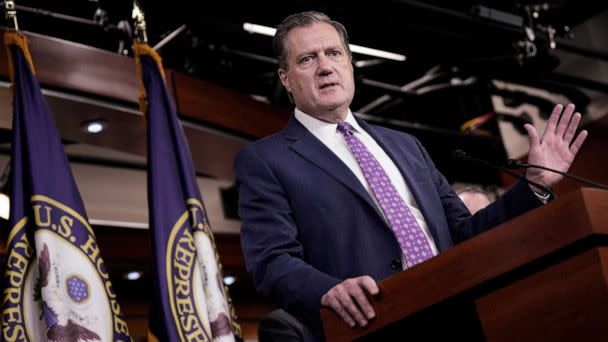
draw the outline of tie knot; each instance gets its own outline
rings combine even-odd
[[[339,131],[344,135],[349,134],[347,135],[352,135],[353,133],[351,129],[351,125],[346,122],[339,122],[337,126],[338,131]]]

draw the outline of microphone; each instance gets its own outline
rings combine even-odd
[[[608,190],[608,186],[603,184],[599,183],[565,172],[546,167],[541,165],[525,163],[512,159],[507,159],[504,164],[504,167],[509,169],[532,168],[537,168],[560,174],[565,177],[578,181],[585,184],[593,186],[599,188]]]
[[[474,162],[497,169],[516,178],[522,179],[528,183],[540,189],[549,195],[549,199],[555,198],[554,192],[549,188],[536,182],[530,180],[516,173],[511,171],[506,167],[502,165],[495,164],[486,160],[471,156],[466,152],[462,150],[459,149],[452,151],[452,157],[461,160]],[[516,164],[511,163],[512,166]],[[514,162],[518,161],[512,160]]]

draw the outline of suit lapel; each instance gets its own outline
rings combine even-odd
[[[310,162],[314,164],[325,172],[333,177],[360,197],[365,201],[382,217],[372,198],[350,169],[328,148],[303,126],[292,116],[283,133],[283,137],[292,142],[290,147],[294,151]]]

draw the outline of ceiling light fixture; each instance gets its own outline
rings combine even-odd
[[[109,125],[104,120],[96,119],[97,120],[92,120],[83,122],[82,124],[83,130],[87,133],[92,134],[96,134],[102,132]]]
[[[228,286],[232,285],[233,284],[236,282],[236,277],[232,276],[225,276],[224,279],[224,284]]]
[[[371,48],[357,45],[353,44],[349,44],[351,52],[365,55],[393,60],[398,61],[406,61],[406,56],[404,55]],[[261,25],[249,23],[244,23],[242,28],[246,31],[250,33],[254,33],[269,36],[274,36],[277,30],[274,28]]]
[[[0,217],[6,220],[10,219],[9,218],[10,208],[10,201],[9,197],[5,194],[4,193],[0,193]]]
[[[244,23],[243,25],[243,29],[248,32],[251,33],[255,33],[264,35],[269,36],[274,36],[276,32],[276,29],[274,28],[256,24],[248,23]]]
[[[131,271],[124,274],[124,278],[131,281],[135,281],[140,279],[143,275],[143,272],[141,271]]]
[[[9,218],[10,212],[10,199],[7,193],[9,177],[11,163],[10,161],[6,163],[3,171],[0,175],[0,217],[6,220],[10,219]]]

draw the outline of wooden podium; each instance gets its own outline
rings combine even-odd
[[[589,340],[608,341],[608,191],[584,188],[563,196],[548,204],[503,224],[461,244],[413,268],[380,282],[380,295],[371,300],[377,316],[366,328],[349,328],[333,311],[322,309],[322,317],[327,341],[367,340],[372,341],[394,340],[454,338],[470,341],[478,340],[499,341]]]

